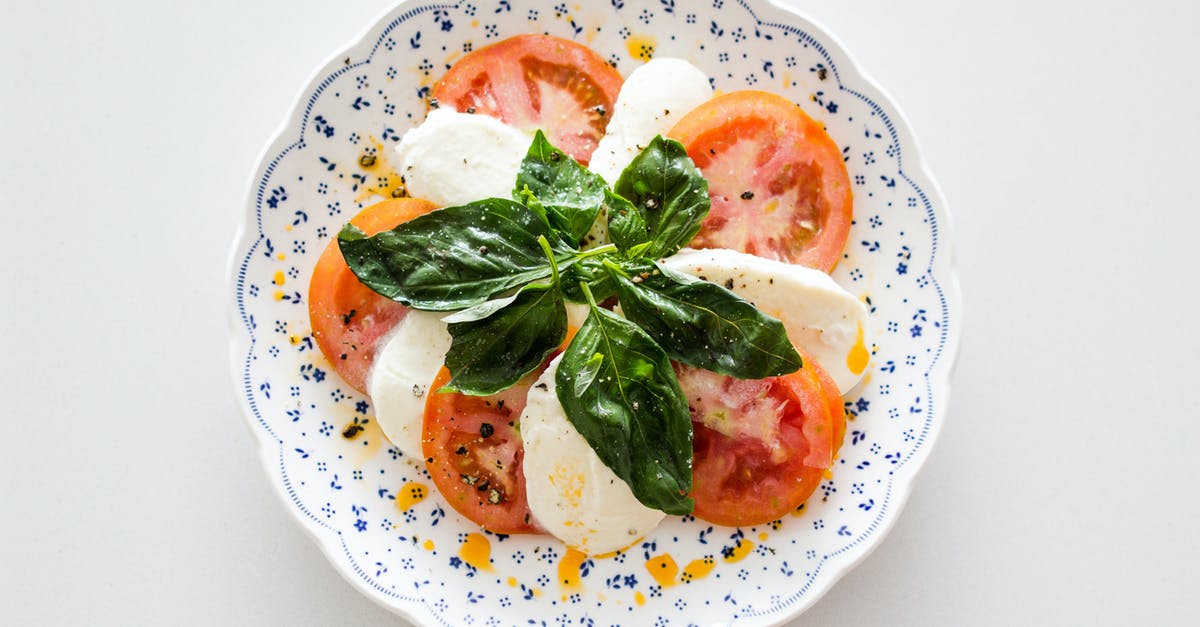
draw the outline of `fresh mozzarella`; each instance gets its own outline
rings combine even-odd
[[[612,186],[636,155],[657,135],[665,135],[682,116],[712,97],[713,91],[706,75],[687,61],[673,58],[656,58],[635,69],[624,82],[614,105],[613,115],[589,162],[589,169],[600,175]],[[585,249],[608,242],[607,220],[601,215],[585,239]]]
[[[510,198],[520,166],[532,142],[532,136],[507,125],[495,118],[486,115],[461,113],[448,109],[435,109],[428,114],[424,122],[406,132],[396,148],[400,170],[410,195],[428,200],[439,206],[454,206],[489,197]]]
[[[368,391],[374,404],[376,420],[387,438],[404,454],[415,459],[423,459],[422,446],[423,415],[430,384],[442,366],[452,340],[446,325],[440,320],[444,313],[410,310],[378,354],[368,382]]]
[[[602,462],[588,443],[570,423],[557,397],[554,377],[562,356],[558,356],[530,389],[520,425],[524,449],[523,465],[530,511],[541,527],[570,546],[590,554],[602,554],[626,547],[652,530],[664,516],[663,512],[645,507],[635,498],[627,484]]]
[[[865,372],[868,358],[863,339],[868,320],[868,313],[864,304],[837,284],[831,277],[820,271],[726,249],[685,249],[663,261],[664,267],[724,286],[756,306],[765,313],[781,320],[793,344],[807,353],[830,375],[843,395],[857,384]]]
[[[682,116],[712,97],[713,92],[706,74],[685,60],[672,58],[656,58],[635,69],[624,82],[616,100],[612,117],[589,163],[589,169],[599,174],[610,184],[614,184],[622,171],[642,149],[657,135],[665,135]]]

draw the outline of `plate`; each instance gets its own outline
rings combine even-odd
[[[232,359],[235,382],[268,475],[291,511],[318,542],[335,568],[367,596],[420,625],[572,624],[755,625],[780,623],[799,614],[881,541],[897,516],[943,422],[961,315],[946,208],[897,109],[858,69],[834,39],[808,19],[764,1],[713,0],[702,5],[664,0],[613,0],[603,3],[479,0],[455,3],[402,2],[315,74],[253,175],[243,226],[231,260]],[[786,95],[824,124],[843,150],[856,197],[855,224],[834,279],[867,302],[871,315],[869,375],[845,400],[849,419],[846,443],[832,473],[805,507],[773,524],[744,528],[716,527],[690,517],[669,519],[644,540],[615,555],[585,558],[550,537],[488,536],[457,515],[432,488],[423,466],[392,447],[373,422],[370,401],[339,380],[310,337],[305,292],[313,264],[343,224],[361,208],[389,194],[397,180],[388,161],[401,134],[423,118],[427,91],[448,66],[468,51],[532,30],[583,41],[627,74],[650,55],[684,57],[709,74],[717,90],[763,89]]]

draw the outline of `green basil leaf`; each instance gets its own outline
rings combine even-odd
[[[538,236],[547,236],[553,243],[558,240],[535,212],[513,200],[494,198],[437,210],[370,237],[349,223],[338,234],[339,245],[348,265],[361,282],[382,295],[418,309],[448,311],[479,305],[492,296],[548,276],[547,259],[538,241]],[[558,242],[554,254],[562,268],[571,263],[577,252]]]
[[[604,207],[607,215],[609,236],[618,249],[629,257],[633,256],[634,249],[645,250],[651,242],[651,234],[645,220],[644,214],[627,199],[608,190],[605,190]]]
[[[604,180],[549,143],[540,129],[519,169],[513,197],[525,203],[531,194],[543,210],[551,225],[572,245],[578,245],[595,222],[606,188]]]
[[[471,321],[450,323],[448,328],[453,341],[444,361],[452,378],[442,389],[473,395],[491,395],[508,388],[539,367],[564,339],[567,331],[567,316],[561,292],[556,285],[537,285],[524,288],[490,316]]]
[[[646,264],[645,271],[630,277],[610,266],[622,311],[629,320],[638,325],[663,348],[672,359],[722,374],[744,379],[757,379],[794,372],[802,366],[802,359],[787,336],[783,324],[724,287],[686,275],[663,269],[655,264]]]
[[[604,254],[592,257],[587,257],[572,265],[564,271],[562,282],[562,289],[567,299],[581,304],[588,301],[579,286],[581,282],[586,283],[597,301],[604,301],[616,294],[616,287],[608,270],[604,266],[603,262]]]
[[[668,256],[688,244],[698,232],[702,221],[709,212],[708,184],[679,142],[656,136],[621,174],[614,188],[616,194],[630,201],[640,215],[649,235],[643,240],[629,233],[630,240],[651,241],[652,245],[643,253],[645,257],[656,258]],[[618,220],[618,230],[635,231],[634,224],[623,228]],[[609,213],[610,231],[614,214]]]
[[[692,430],[687,401],[680,388],[668,357],[652,338],[631,322],[595,306],[594,300],[588,317],[568,347],[556,372],[557,395],[571,423],[589,443],[602,461],[630,486],[635,497],[646,506],[679,515],[690,513],[695,503],[687,496],[692,486]]]

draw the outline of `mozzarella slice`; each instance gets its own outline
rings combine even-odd
[[[707,76],[700,70],[685,60],[672,58],[655,58],[634,70],[624,82],[616,100],[612,117],[589,163],[589,169],[599,174],[612,185],[630,162],[656,135],[665,135],[682,116],[712,97],[713,92]]]
[[[864,304],[837,284],[830,276],[817,270],[725,249],[685,249],[662,261],[664,267],[724,286],[753,304],[765,313],[781,320],[792,343],[815,359],[836,383],[841,393],[845,394],[859,382],[865,372],[869,356],[863,341],[869,315]]]
[[[626,547],[650,532],[666,516],[663,512],[645,507],[635,498],[627,484],[610,470],[568,420],[556,394],[555,375],[561,354],[551,364],[529,391],[520,424],[524,450],[523,466],[530,510],[541,527],[570,546],[589,554],[603,554]]]
[[[410,195],[428,200],[439,206],[454,206],[489,197],[511,198],[515,179],[532,142],[532,136],[507,125],[495,118],[486,115],[461,113],[448,109],[437,109],[430,112],[422,123],[406,132],[396,148],[400,170]]]
[[[440,319],[446,314],[413,310],[408,313],[378,353],[368,383],[368,391],[374,404],[376,420],[387,438],[405,455],[418,460],[423,458],[422,445],[423,416],[429,386],[442,366],[452,340],[446,326]]]
[[[612,186],[636,155],[657,135],[665,135],[682,116],[712,97],[713,92],[706,74],[685,60],[672,58],[655,58],[634,70],[624,82],[614,105],[613,115],[589,162],[589,169],[600,175]],[[585,239],[585,249],[609,242],[606,217],[600,216]]]

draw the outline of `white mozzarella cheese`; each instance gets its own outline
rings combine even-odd
[[[454,206],[489,197],[510,198],[520,166],[532,142],[532,136],[507,125],[495,118],[486,115],[461,113],[448,109],[435,109],[428,114],[424,122],[406,132],[396,148],[400,170],[410,195],[428,200],[439,206]]]
[[[599,174],[611,184],[615,183],[621,172],[654,136],[666,134],[682,116],[712,97],[713,92],[707,76],[700,70],[685,60],[673,58],[655,58],[634,70],[624,82],[616,100],[612,117],[589,163],[589,169]]]
[[[834,379],[842,395],[854,387],[864,375],[869,357],[863,341],[869,313],[861,301],[841,287],[828,275],[817,270],[725,249],[685,249],[663,261],[664,267],[724,286],[753,304],[765,313],[781,320],[793,344],[809,354]]]
[[[650,532],[665,515],[661,512],[642,505],[633,495],[628,485],[610,470],[568,420],[556,394],[555,374],[562,356],[558,356],[530,389],[520,425],[524,449],[524,471],[530,510],[541,527],[568,545],[589,554],[603,554],[626,547]]]
[[[445,313],[412,310],[408,313],[378,353],[368,383],[368,390],[374,406],[376,420],[387,438],[405,455],[419,460],[423,458],[421,442],[424,410],[430,384],[442,366],[452,340],[446,325],[441,320]]]

